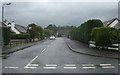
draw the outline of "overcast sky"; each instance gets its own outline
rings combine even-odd
[[[53,2],[49,2],[45,1],[47,2],[11,2],[13,3],[9,6],[5,6],[5,16],[4,18],[10,21],[14,21],[18,24],[25,26],[26,26],[31,23],[34,23],[43,27],[45,27],[50,24],[55,24],[59,26],[73,25],[77,26],[86,21],[89,19],[101,19],[103,21],[109,20],[114,18],[117,17],[118,17],[118,2],[57,2],[51,1]],[[0,16],[1,18],[1,14]]]

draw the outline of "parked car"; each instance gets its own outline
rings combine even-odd
[[[50,36],[50,40],[55,40],[55,36]]]

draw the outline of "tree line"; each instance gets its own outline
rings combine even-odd
[[[43,28],[41,26],[34,23],[30,24],[27,26],[27,31],[28,32],[24,33],[17,34],[11,31],[9,27],[2,27],[2,31],[3,29],[2,33],[4,45],[8,45],[11,39],[25,39],[30,42],[35,41],[35,39],[42,40],[51,36],[52,35],[57,36],[61,37],[60,36],[64,35],[68,35],[69,31],[73,29],[75,27],[73,26],[57,26],[54,24],[49,24],[47,27]]]
[[[25,33],[15,34],[17,33],[12,32],[9,27],[0,27],[1,30],[2,28],[2,33],[4,45],[8,45],[11,39],[25,39],[30,42],[34,41],[33,42],[36,40],[34,39],[42,40],[46,37],[48,37],[52,35],[53,35],[53,31],[49,29],[43,28],[40,26],[33,23],[34,24],[29,24],[27,27],[27,32]]]

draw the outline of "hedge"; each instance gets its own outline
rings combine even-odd
[[[120,34],[120,32],[116,29],[108,27],[96,27],[98,28],[94,28],[92,31],[92,40],[95,41],[95,45],[98,46],[107,47],[112,45],[113,44],[119,43],[120,42],[119,37],[120,39],[120,35],[117,34]]]
[[[89,20],[86,22],[85,22],[78,27],[74,29],[70,32],[70,38],[76,40],[77,40],[84,43],[89,44],[89,42],[91,39],[91,32],[94,27],[102,27],[103,25],[102,21],[100,20],[95,19],[93,20]]]
[[[11,39],[26,39],[30,38],[30,35],[27,33],[22,33],[20,34],[11,34]]]

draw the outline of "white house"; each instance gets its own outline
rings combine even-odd
[[[118,18],[115,18],[104,22],[104,27],[111,27],[115,28],[120,29],[120,23],[119,25],[120,21]]]
[[[4,24],[8,27],[10,27],[11,31],[17,33],[15,34],[26,33],[27,31],[27,27],[25,27],[17,24],[16,25],[14,21],[10,22],[9,22],[6,20],[5,19]]]

